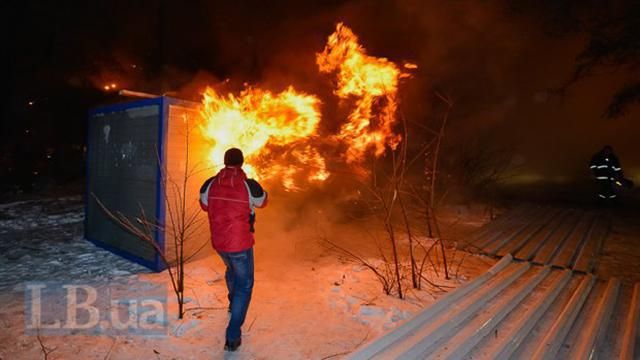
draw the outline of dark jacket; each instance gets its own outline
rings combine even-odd
[[[594,155],[590,163],[590,168],[594,176],[597,180],[601,180],[614,181],[619,179],[623,177],[623,173],[618,159],[616,155],[612,153],[607,154],[601,151]]]

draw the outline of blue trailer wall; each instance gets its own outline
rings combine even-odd
[[[92,193],[111,210],[120,212],[132,220],[141,215],[141,206],[149,220],[164,222],[164,204],[163,189],[161,185],[161,166],[164,156],[164,150],[167,107],[169,102],[166,97],[153,98],[93,109],[89,114],[88,123],[87,172],[87,196],[85,228],[86,239],[102,247],[156,271],[162,270],[164,265],[151,245],[125,231],[104,213],[94,199]],[[156,242],[162,250],[164,246],[164,234],[156,229],[154,236]]]

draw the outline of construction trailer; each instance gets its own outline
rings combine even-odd
[[[150,221],[156,222],[161,226],[154,229],[154,241],[170,261],[175,261],[175,248],[173,239],[165,233],[164,226],[171,226],[171,212],[177,212],[178,192],[187,173],[189,174],[185,199],[189,212],[199,211],[198,201],[199,187],[205,179],[212,175],[213,171],[206,162],[207,154],[207,143],[198,132],[199,104],[163,96],[101,107],[91,110],[88,117],[87,154],[87,185],[85,223],[85,238],[99,246],[156,271],[164,270],[165,265],[152,245],[134,236],[113,221],[100,207],[95,198],[99,199],[110,211],[122,213],[134,222],[143,212]],[[184,250],[187,257],[202,249],[207,250],[208,231],[199,231],[185,243]],[[199,221],[206,221],[204,213],[199,215]]]

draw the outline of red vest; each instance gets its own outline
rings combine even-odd
[[[249,194],[245,182],[247,178],[242,168],[228,167],[221,170],[213,180],[208,193],[208,214],[213,248],[218,251],[225,252],[237,252],[247,250],[253,246],[255,241],[253,235],[250,231],[250,219]]]

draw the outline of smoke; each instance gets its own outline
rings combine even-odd
[[[209,56],[199,56],[211,60],[209,68],[194,70],[191,79],[180,85],[182,97],[194,98],[207,85],[218,84],[228,91],[238,92],[246,83],[279,93],[291,84],[298,90],[318,96],[322,102],[321,135],[335,134],[349,113],[349,106],[334,95],[335,81],[318,71],[315,59],[338,22],[343,22],[357,34],[370,55],[384,57],[398,64],[408,61],[419,65],[412,78],[402,80],[399,93],[400,113],[411,123],[437,129],[443,114],[443,106],[433,92],[447,94],[455,102],[444,141],[443,164],[458,164],[460,155],[478,148],[496,156],[494,160],[516,164],[512,177],[540,181],[568,180],[586,177],[586,164],[593,153],[605,143],[612,143],[621,157],[623,166],[640,168],[640,161],[632,145],[638,142],[637,124],[631,122],[630,117],[610,122],[601,119],[600,114],[608,98],[602,95],[621,81],[622,77],[598,77],[574,87],[562,100],[548,90],[565,81],[574,66],[574,58],[584,44],[584,39],[578,35],[550,38],[534,15],[513,13],[502,1],[484,2],[464,1],[402,0],[370,2],[362,1],[326,2],[322,5],[294,3],[281,12],[248,2],[236,8],[226,5],[209,15],[206,35],[198,35],[195,43],[201,44],[207,38]],[[363,234],[348,220],[349,214],[342,205],[353,204],[359,186],[334,158],[328,157],[328,169],[333,175],[325,186],[305,189],[299,193],[284,193],[277,183],[264,183],[271,196],[271,205],[257,213],[257,246],[260,255],[285,269],[287,261],[315,256],[323,251],[318,242],[325,237],[341,242]],[[417,130],[409,135],[414,142],[425,133]]]
[[[238,91],[246,83],[273,91],[281,91],[291,84],[298,90],[317,95],[322,101],[321,134],[334,134],[350,111],[333,93],[335,86],[331,78],[318,72],[315,57],[338,22],[343,22],[355,31],[370,55],[388,58],[398,64],[408,61],[419,65],[413,77],[400,84],[400,111],[410,122],[437,128],[442,115],[442,105],[434,94],[437,90],[455,100],[444,144],[449,152],[477,138],[489,139],[494,147],[503,148],[519,160],[518,175],[540,178],[583,178],[587,174],[585,166],[591,155],[605,143],[613,144],[629,174],[640,173],[640,157],[635,149],[640,132],[632,114],[617,120],[605,120],[600,117],[612,90],[625,81],[624,72],[595,76],[573,87],[561,99],[548,90],[565,82],[572,72],[575,57],[584,46],[585,37],[579,33],[550,37],[540,12],[514,12],[509,1],[489,1],[386,0],[374,2],[359,0],[354,1],[299,2],[279,1],[272,3],[249,1],[237,3],[202,3],[190,6],[169,2],[146,9],[152,17],[126,22],[125,29],[113,28],[117,39],[111,42],[117,56],[116,63],[146,62],[142,76],[134,84],[142,90],[159,93],[173,92],[190,99],[197,99],[206,83],[222,84],[231,91]]]

